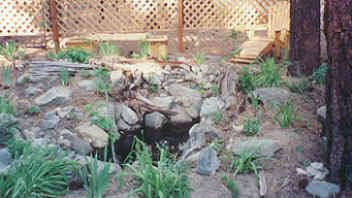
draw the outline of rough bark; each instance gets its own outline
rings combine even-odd
[[[321,50],[320,47],[320,0],[290,0],[291,4],[290,13],[290,41],[289,60],[294,64],[289,70],[290,74],[295,75],[300,74],[307,75],[311,75],[314,69],[315,68],[319,67],[320,63]]]
[[[327,0],[325,10],[325,32],[327,40],[329,67],[327,74],[326,89],[327,113],[325,133],[328,134],[329,164],[332,180],[339,183],[348,189],[352,189],[352,0]]]

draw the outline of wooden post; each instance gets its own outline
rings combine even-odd
[[[53,38],[55,45],[55,49],[57,53],[60,49],[59,33],[59,29],[57,21],[56,3],[56,0],[50,0],[50,12],[52,27],[53,34]]]
[[[184,17],[183,16],[183,0],[178,0],[178,43],[179,51],[183,53],[184,51],[183,32],[184,26],[183,21]]]

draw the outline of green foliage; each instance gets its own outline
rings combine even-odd
[[[9,87],[11,86],[11,75],[12,67],[10,66],[4,66],[4,64],[1,68],[1,73],[2,79],[5,85]]]
[[[125,174],[134,176],[138,181],[138,187],[128,193],[131,194],[139,194],[146,198],[167,198],[165,197],[175,198],[188,197],[191,189],[188,179],[188,174],[187,176],[188,169],[184,161],[180,161],[172,162],[168,157],[168,152],[164,149],[159,148],[160,152],[160,160],[154,165],[152,154],[148,150],[145,144],[141,140],[136,139],[136,144],[135,155],[136,153],[137,166],[126,164],[127,168],[131,171],[125,173]]]
[[[294,81],[290,82],[288,81],[287,80],[286,85],[290,90],[291,92],[298,93],[302,94],[309,90],[309,81],[308,79],[303,77],[304,78],[300,78],[298,81]]]
[[[236,185],[236,184],[233,178],[231,178],[227,176],[224,176],[221,178],[224,183],[226,186],[231,192],[233,198],[238,198],[240,194],[239,189]]]
[[[145,41],[147,40],[142,40],[139,46],[140,53],[139,54],[135,53],[132,54],[132,57],[136,59],[145,58],[147,57],[150,50],[150,46],[149,42]]]
[[[247,135],[249,136],[258,135],[259,131],[259,122],[258,118],[251,118],[253,119],[248,119],[243,121],[243,132]]]
[[[274,58],[267,58],[265,59],[260,59],[258,63],[260,66],[260,72],[256,74],[255,81],[257,83],[255,83],[257,87],[281,87],[282,81],[282,79],[280,73],[280,69],[283,67],[279,67],[281,66],[275,64],[275,62]]]
[[[12,169],[9,169],[8,174],[0,176],[0,196],[12,198],[26,198],[49,197],[56,197],[64,195],[68,192],[68,186],[69,180],[67,176],[67,173],[73,170],[74,164],[66,159],[64,155],[56,151],[56,148],[33,148],[26,146],[23,149],[21,157],[17,156]]]
[[[232,29],[230,33],[229,38],[234,39],[232,40],[237,40],[238,38],[238,36],[240,32],[234,29]]]
[[[48,57],[55,60],[64,60],[72,62],[82,63],[86,63],[88,60],[91,55],[92,57],[92,54],[81,47],[79,46],[75,47],[70,47],[66,49],[61,50],[56,54],[52,52],[50,52],[48,53]]]
[[[96,154],[93,160],[88,161],[86,158],[87,166],[83,166],[83,170],[80,170],[80,174],[83,181],[85,190],[88,192],[88,197],[91,198],[102,198],[104,193],[106,190],[110,181],[110,176],[111,178],[110,172],[109,172],[111,164],[104,165],[104,167],[98,167],[98,165],[97,154]]]
[[[325,79],[326,73],[328,69],[328,68],[327,64],[323,63],[319,68],[314,70],[311,79],[312,77],[313,82],[317,84],[321,84],[319,85],[325,84]]]
[[[85,69],[80,69],[80,71],[79,72],[84,76],[82,77],[89,78],[91,75],[91,73]]]
[[[40,109],[36,106],[33,106],[29,107],[26,111],[26,113],[30,115],[34,115],[40,113]]]
[[[114,56],[119,57],[120,55],[118,46],[115,45],[109,42],[100,41],[98,44],[98,52],[100,56]]]
[[[252,91],[256,88],[256,84],[255,80],[254,75],[250,73],[248,67],[246,66],[244,67],[243,67],[240,73],[239,83],[239,87],[240,91],[241,91],[246,94],[250,93]]]
[[[25,55],[24,51],[17,47],[15,41],[11,40],[10,39],[7,43],[6,41],[5,47],[0,46],[0,54],[5,57],[8,61],[13,63],[14,65],[14,61],[16,60],[16,58],[22,59],[26,56]]]
[[[205,57],[203,53],[201,52],[199,52],[194,55],[193,56],[194,61],[198,64],[196,65],[202,65],[200,64],[204,63]]]
[[[84,106],[84,110],[85,112],[89,112],[89,118],[91,118],[91,123],[92,125],[96,125],[105,130],[106,131],[111,131],[114,125],[114,123],[111,119],[106,116],[102,115],[99,114],[98,111],[100,108],[105,108],[105,106],[104,104],[100,104],[96,107],[96,111],[93,110],[92,106],[88,104]]]
[[[236,56],[237,55],[243,50],[239,48],[235,45],[232,50],[230,54],[230,55],[231,58],[235,58]]]
[[[64,67],[63,66],[60,70],[60,79],[63,86],[67,86],[69,84],[70,74],[68,71],[68,69]]]
[[[255,95],[256,94],[251,93],[249,97],[250,101],[250,102],[255,108],[257,111],[259,108],[259,96]]]
[[[159,89],[159,86],[158,85],[153,83],[149,83],[148,86],[148,88],[149,92],[153,93],[157,93]]]
[[[14,159],[17,155],[18,156],[22,155],[24,151],[32,148],[31,142],[30,141],[26,141],[21,139],[16,139],[12,138],[6,142],[6,146]]]
[[[219,88],[218,84],[212,84],[211,88],[211,92],[213,95],[217,95],[219,90]]]
[[[169,58],[167,57],[169,56],[161,56],[160,59],[162,62],[167,62]]]
[[[290,101],[286,101],[285,104],[280,104],[278,105],[279,109],[275,114],[274,119],[280,126],[280,127],[285,128],[290,127],[294,127],[297,120],[297,117],[295,113],[295,109],[294,105],[292,105]]]
[[[15,115],[15,112],[16,114],[15,108],[10,100],[6,94],[3,95],[5,96],[0,96],[0,113],[4,113],[8,114]]]
[[[1,114],[0,127],[0,145],[6,144],[13,136],[18,127],[17,122],[14,117],[10,114],[4,113]]]
[[[96,88],[97,93],[102,94],[106,93],[104,92],[110,93],[111,90],[110,85],[108,81],[108,73],[104,67],[98,67],[93,70],[93,76],[95,77],[97,85]]]
[[[220,112],[215,112],[211,114],[213,120],[216,124],[220,123],[223,118],[223,114]]]

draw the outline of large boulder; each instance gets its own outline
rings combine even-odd
[[[232,152],[236,155],[240,155],[244,153],[248,153],[255,152],[255,156],[260,157],[260,156],[267,157],[273,157],[276,152],[281,148],[280,145],[279,141],[275,140],[267,139],[252,139],[250,140],[240,141],[240,140],[232,145]]]
[[[317,180],[312,180],[306,187],[306,191],[313,195],[314,196],[316,196],[320,198],[331,198],[336,196],[333,196],[337,194],[340,192],[340,188],[338,185],[331,183],[323,181]]]
[[[150,128],[153,129],[158,130],[163,128],[167,122],[167,118],[161,113],[157,112],[152,112],[154,113],[149,113],[145,115],[144,122],[145,122],[145,126]]]
[[[323,123],[325,122],[326,116],[327,107],[325,106],[320,107],[317,111],[317,117],[318,121],[322,122]]]
[[[0,149],[0,174],[5,173],[8,169],[11,162],[12,161],[11,154],[8,150],[7,148],[3,148],[5,149]]]
[[[201,105],[200,117],[204,117],[213,115],[215,113],[220,112],[220,108],[218,99],[216,97],[212,97],[204,100],[202,106]]]
[[[219,167],[220,165],[220,161],[217,157],[217,153],[214,149],[210,147],[207,147],[201,150],[197,166],[196,172],[201,175],[205,175],[209,176],[214,175],[216,171]]]
[[[220,178],[213,176],[203,176],[193,173],[192,173],[188,176],[191,180],[191,184],[190,184],[194,190],[190,192],[190,198],[232,198],[232,195],[228,188],[225,186]]]
[[[50,106],[67,104],[72,98],[72,90],[66,87],[53,87],[43,94],[35,99],[34,101],[35,105],[40,106]]]
[[[90,143],[93,147],[98,148],[104,148],[108,143],[109,137],[107,133],[102,129],[95,125],[91,125],[90,122],[85,122],[77,127],[75,130],[76,133],[84,140]]]
[[[125,104],[124,103],[120,103],[116,105],[116,111],[115,118],[117,122],[117,126],[120,130],[127,131],[133,131],[137,130],[141,128],[141,126],[139,123],[140,121],[138,115],[130,108]]]
[[[288,91],[284,89],[280,88],[258,88],[252,92],[255,97],[256,95],[259,99],[259,100],[263,102],[264,106],[270,106],[279,104],[283,104],[288,100],[289,100],[290,95]]]

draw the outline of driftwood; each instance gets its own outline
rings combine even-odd
[[[225,105],[224,108],[227,109],[232,106],[236,104],[237,104],[237,89],[236,85],[237,83],[238,77],[236,72],[230,69],[227,69],[222,72],[221,80],[220,78],[218,93],[219,99],[223,101],[224,105]]]
[[[73,74],[81,70],[82,69],[93,69],[94,67],[88,64],[84,64],[68,62],[60,61],[33,61],[24,63],[22,64],[26,65],[29,69],[29,73],[35,75],[55,75],[59,74],[62,68],[66,68],[69,73]]]

